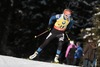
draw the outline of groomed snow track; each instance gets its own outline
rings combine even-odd
[[[61,64],[56,64],[45,62],[36,61],[30,60],[19,58],[18,58],[7,56],[0,55],[0,67],[76,67],[78,66],[73,66]]]

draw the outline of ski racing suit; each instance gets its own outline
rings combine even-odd
[[[67,19],[65,19],[63,15],[65,14],[58,14],[53,16],[52,16],[49,21],[49,25],[53,24],[53,20],[56,20],[55,24],[54,22],[54,27],[53,28],[49,34],[46,38],[44,42],[37,50],[39,52],[41,52],[44,47],[53,39],[54,39],[56,36],[59,40],[58,46],[56,54],[59,55],[60,55],[62,47],[62,46],[64,39],[64,33],[68,27],[70,29],[74,23],[73,19],[72,21],[70,17]]]

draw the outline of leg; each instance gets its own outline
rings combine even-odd
[[[59,36],[58,34],[59,40],[58,46],[57,50],[56,55],[54,59],[54,62],[57,62],[58,64],[59,60],[58,61],[59,57],[59,56],[61,52],[64,39],[64,34],[60,34]]]
[[[74,58],[73,66],[74,65],[76,65],[77,59],[78,58]]]
[[[59,59],[58,61],[59,57],[59,56],[61,52],[62,46],[62,42],[60,40],[58,47],[56,54],[54,61],[57,62],[59,62]]]
[[[67,65],[68,63],[69,65],[69,59],[66,57],[65,61]]]
[[[91,67],[91,62],[92,61],[88,60],[88,66],[86,67]]]
[[[59,55],[60,55],[62,48],[63,42],[61,41],[59,41],[57,50],[56,54]]]
[[[47,37],[42,45],[37,49],[33,55],[29,56],[29,59],[33,59],[37,57],[37,56],[47,44],[55,37],[51,34],[53,33],[50,33]]]
[[[51,34],[53,33],[50,33],[46,38],[43,44],[41,44],[39,48],[38,47],[37,52],[41,52],[44,47],[56,36]]]
[[[94,58],[93,63],[92,62],[93,67],[96,67],[96,58]]]
[[[77,58],[76,61],[76,66],[79,66],[80,60],[80,58]]]
[[[67,57],[67,63],[68,65],[72,65],[72,61],[70,57]]]
[[[86,59],[84,59],[83,63],[83,67],[87,67],[88,60]]]

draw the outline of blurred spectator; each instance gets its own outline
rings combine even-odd
[[[81,43],[79,42],[76,43],[77,48],[74,55],[74,64],[73,62],[74,65],[79,66],[80,61],[83,53],[83,48],[81,47]]]
[[[75,50],[76,50],[76,44],[75,46],[74,41],[70,41],[70,42],[66,51],[65,57],[66,59],[67,64],[72,65],[73,63]]]
[[[95,57],[96,48],[97,48],[95,43],[92,39],[88,39],[88,41],[84,49],[83,53],[84,59],[83,63],[83,67],[91,67],[91,63],[92,64]]]

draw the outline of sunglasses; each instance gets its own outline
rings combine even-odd
[[[72,15],[66,15],[64,16],[70,17]]]

